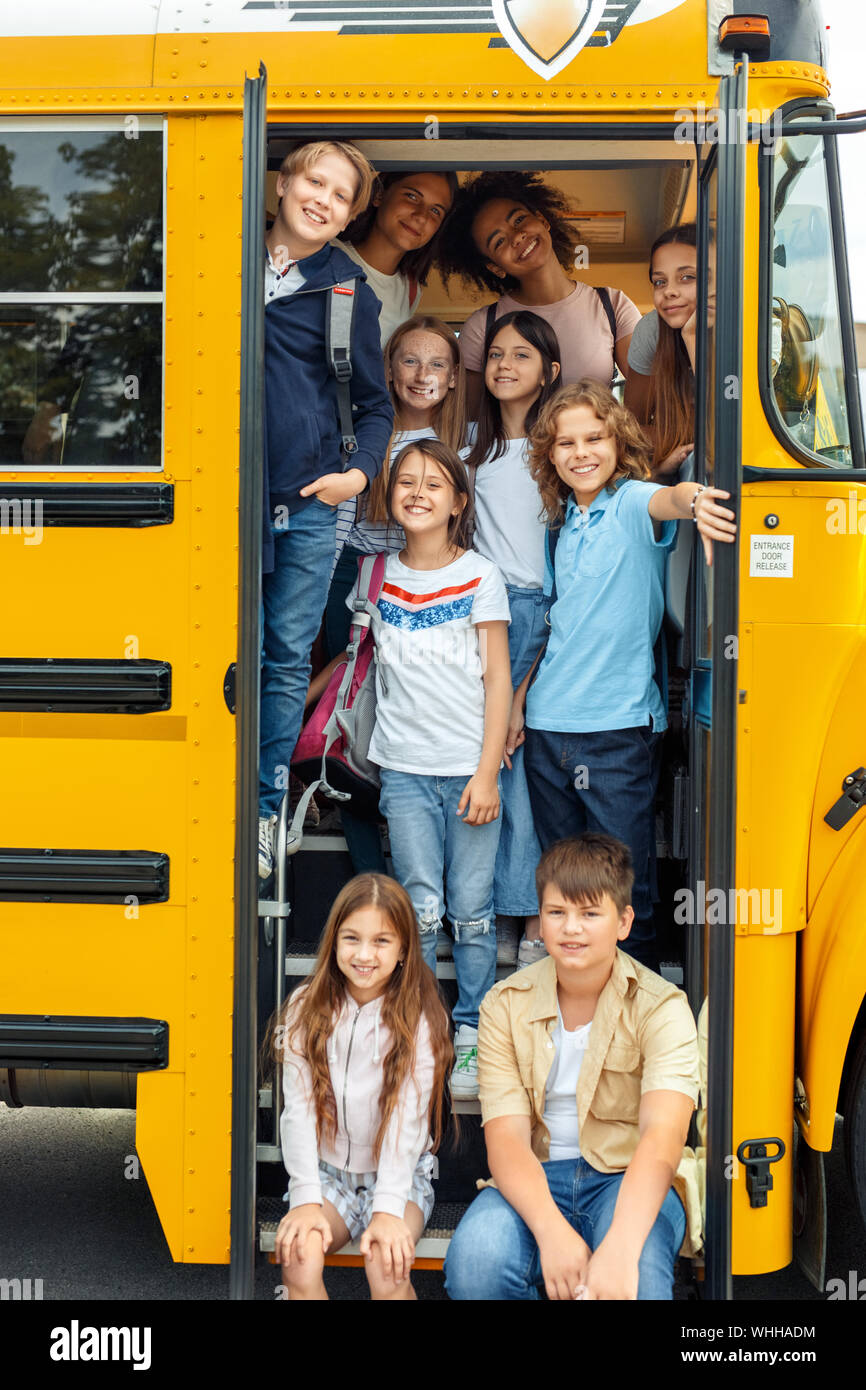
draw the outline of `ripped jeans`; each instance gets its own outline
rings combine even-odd
[[[477,1029],[480,1003],[495,981],[496,959],[495,919],[493,913],[493,879],[502,818],[481,826],[467,824],[455,811],[470,775],[444,777],[403,772],[382,768],[380,807],[388,822],[394,875],[408,893],[417,917],[424,960],[436,972],[436,938],[444,911],[454,928],[454,961],[459,997],[453,1013],[455,1027],[465,1024]]]

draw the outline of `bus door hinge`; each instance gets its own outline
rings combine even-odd
[[[826,814],[823,819],[831,828],[837,831],[844,827],[866,801],[866,768],[860,767],[845,778],[842,785],[842,794]]]
[[[746,1168],[747,1187],[751,1208],[767,1206],[767,1193],[773,1189],[773,1178],[769,1168],[771,1164],[780,1160],[786,1152],[786,1146],[780,1138],[770,1137],[744,1141],[737,1147],[737,1158]],[[778,1146],[778,1152],[768,1155],[767,1148],[768,1144]]]
[[[223,690],[225,701],[230,713],[235,714],[236,710],[236,663],[232,662],[228,667],[224,677]]]

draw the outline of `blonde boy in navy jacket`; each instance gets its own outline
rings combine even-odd
[[[264,655],[261,692],[259,874],[264,879],[272,872],[276,813],[288,782],[288,768],[300,729],[310,673],[310,653],[324,610],[334,555],[337,504],[361,493],[381,468],[392,430],[393,410],[384,375],[378,324],[379,304],[358,265],[330,242],[368,203],[375,173],[358,149],[342,142],[322,141],[301,147],[286,158],[277,180],[280,207],[267,239],[265,338],[266,428],[263,567]],[[358,446],[344,472],[336,382],[326,355],[326,333],[333,287],[348,282],[356,295],[351,341],[353,427]]]

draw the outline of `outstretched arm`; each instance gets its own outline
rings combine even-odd
[[[726,499],[730,497],[729,492],[711,487],[703,487],[693,482],[683,482],[673,487],[660,489],[654,492],[649,499],[648,510],[651,517],[656,521],[694,519],[702,538],[707,565],[712,565],[712,540],[731,543],[736,535],[735,512],[718,504],[716,498]]]

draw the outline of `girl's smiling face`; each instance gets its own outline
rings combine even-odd
[[[513,324],[507,324],[494,338],[489,348],[484,376],[486,387],[497,400],[511,404],[523,404],[527,410],[538,397],[545,382],[545,363],[540,351],[519,334]]]
[[[559,477],[571,489],[578,504],[589,505],[612,479],[617,467],[617,444],[605,424],[588,405],[582,404],[563,409],[557,417],[555,438],[550,453],[550,459]]]
[[[652,258],[651,275],[654,305],[661,318],[673,329],[680,330],[694,312],[696,305],[697,280],[696,261],[696,247],[681,243],[668,243],[657,248]]]
[[[378,907],[371,905],[349,914],[338,929],[335,945],[336,963],[347,984],[348,991],[354,1001],[361,1006],[379,997],[384,993],[389,980],[403,958],[403,951],[398,933]]]
[[[406,455],[396,472],[390,494],[390,507],[394,520],[402,526],[407,537],[427,535],[441,528],[446,534],[451,517],[458,515],[465,504],[465,499],[459,498],[447,476],[436,460],[412,448]]]
[[[426,330],[413,329],[401,339],[391,357],[389,371],[391,384],[400,406],[401,422],[405,428],[422,428],[428,423],[433,412],[455,384],[456,372],[449,344],[437,334]]]
[[[509,199],[497,198],[485,203],[475,218],[472,228],[472,236],[476,247],[494,273],[503,277],[509,275],[518,280],[544,265],[553,250],[548,221],[521,204]]]
[[[451,206],[452,196],[448,181],[440,174],[432,172],[411,174],[389,186],[379,200],[375,224],[378,231],[403,253],[417,250],[427,245],[442,224]]]

